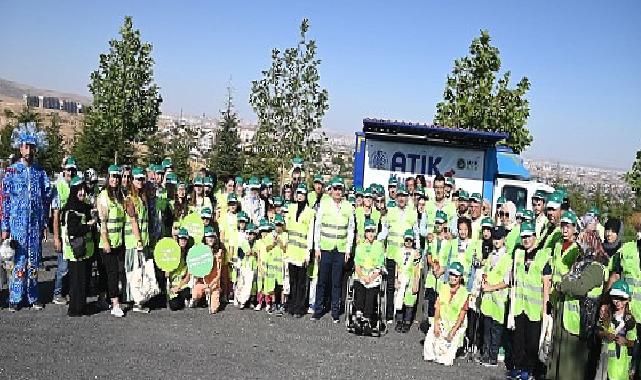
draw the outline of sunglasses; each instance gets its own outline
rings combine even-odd
[[[510,216],[509,212],[500,211],[499,213],[498,211],[498,215],[501,217],[508,217]]]
[[[129,175],[123,175],[122,178],[124,179],[128,179],[132,177]]]
[[[405,242],[414,242],[414,239],[408,238],[404,239]]]
[[[334,190],[340,190],[344,189],[340,186],[335,186],[331,188]]]

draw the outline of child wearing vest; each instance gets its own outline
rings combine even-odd
[[[208,226],[204,228],[204,234],[203,243],[210,247],[214,257],[214,261],[211,272],[203,278],[197,279],[194,286],[193,299],[196,304],[206,296],[209,295],[209,314],[215,314],[218,312],[220,305],[220,278],[223,255],[223,251],[217,236],[212,227]]]
[[[426,252],[426,260],[429,268],[427,272],[424,285],[425,289],[424,299],[425,297],[426,320],[422,324],[423,331],[427,331],[427,324],[429,324],[429,319],[434,316],[437,294],[439,278],[445,269],[445,266],[441,267],[439,263],[444,253],[448,251],[449,243],[446,227],[448,220],[448,216],[442,210],[437,210],[435,216],[434,232],[427,235]]]
[[[464,285],[464,271],[461,263],[455,262],[449,268],[449,279],[448,284],[444,284],[440,286],[435,307],[434,323],[430,327],[425,338],[423,356],[425,361],[435,361],[447,366],[452,366],[458,348],[462,346],[465,329],[466,317],[468,306],[468,292]]]
[[[255,310],[260,310],[261,305],[264,300],[266,306],[266,311],[270,314],[275,311],[281,317],[284,311],[282,303],[282,291],[284,278],[283,273],[283,251],[286,250],[286,234],[284,231],[284,220],[281,214],[276,214],[274,219],[276,230],[271,231],[271,225],[269,230],[265,233],[261,231],[262,236],[259,257],[260,267],[263,273],[261,281],[262,288],[258,296],[258,303]]]
[[[637,338],[635,320],[630,311],[629,304],[631,292],[627,283],[623,280],[617,280],[610,290],[611,303],[602,309],[598,325],[597,336],[602,342],[602,347],[600,361],[595,379],[624,380],[631,378],[632,362],[632,349]]]
[[[484,320],[483,350],[481,359],[481,363],[485,366],[493,367],[497,366],[498,360],[498,354],[504,327],[505,313],[505,308],[511,275],[512,259],[510,255],[506,252],[505,243],[506,230],[501,226],[493,228],[493,236],[494,250],[486,260],[483,271],[481,310]]]
[[[254,309],[259,312],[265,303],[265,309],[268,313],[272,313],[271,306],[272,299],[266,290],[265,281],[267,277],[268,264],[270,251],[268,248],[272,246],[274,242],[273,236],[271,233],[271,225],[267,219],[262,219],[259,224],[259,238],[256,244],[257,260],[256,288],[257,292],[256,305]]]
[[[185,228],[180,228],[178,235],[178,241],[181,251],[181,258],[179,266],[173,271],[166,273],[166,276],[169,280],[169,288],[167,293],[168,299],[168,305],[171,311],[175,311],[183,309],[188,303],[191,298],[189,284],[190,277],[186,265],[186,257],[188,250],[189,234]]]
[[[382,278],[381,273],[385,265],[385,259],[384,248],[381,242],[375,240],[378,226],[373,220],[369,219],[364,222],[363,227],[365,231],[365,240],[358,244],[356,248],[354,260],[355,267],[354,296],[354,306],[357,324],[357,329],[361,329],[362,333],[366,335],[370,335],[372,331],[371,326],[376,304],[376,300]]]
[[[246,230],[246,238],[243,238],[239,243],[237,254],[238,258],[234,266],[237,273],[234,300],[234,304],[241,309],[244,309],[250,299],[252,292],[256,275],[258,250],[257,233],[257,229],[253,223],[248,223]]]
[[[421,267],[420,268],[421,259],[419,251],[415,247],[414,229],[407,229],[403,234],[404,244],[403,250],[400,253],[399,261],[397,264],[397,275],[395,281],[394,303],[396,324],[395,330],[398,332],[406,333],[410,330],[414,306],[417,300]]]

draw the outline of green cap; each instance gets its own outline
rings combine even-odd
[[[482,201],[482,195],[479,193],[472,193],[469,198],[469,201],[479,203],[483,202]]]
[[[481,227],[484,228],[493,228],[494,226],[494,224],[491,218],[487,217],[486,217],[481,220]]]
[[[353,195],[349,195],[347,200],[350,204],[355,205],[356,199],[357,198]]]
[[[305,194],[307,193],[307,186],[303,183],[299,183],[296,189],[297,194],[298,193]]]
[[[445,212],[441,210],[437,210],[435,216],[435,223],[447,223],[448,221],[448,216]]]
[[[157,164],[158,165],[153,165],[154,167],[154,172],[157,173],[164,173],[165,171],[165,167],[163,165]]]
[[[274,224],[277,225],[284,225],[285,223],[284,217],[280,214],[276,214],[274,217]]]
[[[631,295],[631,292],[629,286],[625,280],[621,279],[620,279],[616,281],[615,281],[611,288],[609,293],[611,296],[625,298],[625,299],[629,299]]]
[[[72,187],[83,184],[84,183],[82,179],[78,176],[74,176],[71,180],[70,182],[70,186]]]
[[[237,203],[237,197],[235,193],[229,193],[227,199],[227,203]]]
[[[173,164],[171,158],[166,158],[162,160],[161,166],[166,169],[173,167]]]
[[[386,206],[389,210],[389,208],[393,208],[396,207],[396,201],[394,199],[390,199],[390,201],[389,199]]]
[[[413,241],[415,238],[415,237],[413,229],[406,229],[403,236],[404,239],[409,239],[410,237]]]
[[[504,196],[500,196],[497,200],[497,206],[500,205],[506,204],[507,202],[506,198]]]
[[[354,193],[355,191],[355,195],[357,196],[361,195],[361,197],[364,193],[364,191],[363,187],[356,187]]]
[[[271,186],[273,185],[272,182],[269,177],[266,176],[262,178],[262,182],[261,184],[265,186]]]
[[[397,186],[398,184],[398,180],[396,176],[390,176],[388,182],[388,187]]]
[[[205,226],[204,231],[204,236],[207,237],[215,236],[216,235],[214,230],[212,226]]]
[[[212,187],[213,185],[213,178],[210,176],[205,176],[204,179],[204,186],[208,187]]]
[[[261,219],[259,223],[259,230],[262,231],[269,231],[270,229],[270,224],[268,220],[266,219]]]
[[[425,189],[421,187],[417,187],[414,193],[414,195],[418,197],[423,199],[427,199],[427,196],[425,192]]]
[[[555,191],[547,197],[547,207],[549,208],[553,208],[557,209],[561,207],[561,205],[563,202],[563,198],[562,194]]]
[[[200,212],[201,219],[202,218],[211,218],[212,216],[212,211],[210,207],[203,207]]]
[[[249,220],[248,214],[242,210],[237,213],[237,220],[240,221],[248,222]]]
[[[255,234],[257,230],[256,226],[252,223],[251,222],[246,225],[246,231],[249,233],[253,233]]]
[[[196,176],[193,181],[193,185],[196,186],[203,186],[204,184],[204,179],[200,176]]]
[[[138,167],[134,167],[132,170],[132,177],[135,178],[146,178],[146,176],[145,172],[142,168]]]
[[[64,163],[64,168],[67,169],[77,169],[77,167],[76,160],[74,156],[70,156],[68,157],[67,157]]]
[[[178,184],[177,188],[187,188],[187,183],[184,181],[179,181]]]
[[[449,176],[446,176],[445,179],[445,185],[453,186],[455,185],[455,181],[453,177]]]
[[[237,176],[236,178],[235,176],[235,182],[236,186],[242,185],[240,186],[244,185],[244,180],[241,176]]]
[[[113,164],[108,167],[108,174],[111,175],[121,175],[121,172],[119,166]]]
[[[537,190],[532,197],[532,199],[540,199],[544,201],[546,201],[548,196],[546,192],[542,190]]]
[[[176,173],[172,172],[171,172],[167,174],[165,178],[166,183],[171,184],[177,184],[178,180]]]
[[[364,223],[364,230],[367,231],[376,231],[378,227],[375,222],[371,219],[367,219]]]
[[[282,212],[286,214],[287,214],[289,210],[288,210],[291,203],[289,201],[285,201],[282,206]]]
[[[564,211],[562,215],[560,222],[562,223],[566,223],[570,224],[577,225],[577,217],[575,213],[571,211]]]
[[[332,187],[337,186],[344,187],[344,182],[341,176],[334,176],[330,182]]]
[[[461,189],[461,190],[458,191],[458,196],[459,200],[469,200],[469,195],[467,191]]]
[[[449,273],[454,275],[457,276],[461,276],[464,274],[464,270],[463,265],[459,262],[454,262],[450,265],[449,269]]]
[[[282,197],[278,196],[274,196],[272,200],[272,204],[276,207],[281,207],[283,205],[283,201]]]
[[[319,183],[323,184],[324,183],[323,176],[320,174],[315,174],[313,177],[313,182],[315,183]]]
[[[189,234],[186,228],[182,227],[179,229],[178,236],[180,238],[188,238],[189,236]]]
[[[587,214],[593,216],[598,217],[600,216],[600,212],[598,208],[594,206],[588,210]]]
[[[304,162],[302,158],[298,157],[294,157],[292,160],[293,167],[298,167],[298,168],[302,167]]]
[[[531,210],[525,210],[523,214],[523,220],[526,221],[533,221],[534,219],[534,212]]]
[[[260,182],[258,178],[254,176],[253,176],[249,179],[248,183],[248,187],[251,189],[259,189],[260,187]]]
[[[521,206],[519,206],[518,208],[517,206],[515,217],[518,218],[523,218],[525,212],[525,208]]]
[[[536,234],[535,225],[531,221],[528,221],[521,223],[520,230],[520,236],[522,237],[527,236],[531,236]]]
[[[408,192],[405,185],[404,184],[400,184],[398,185],[397,186],[397,195],[402,195],[407,196],[408,194]]]

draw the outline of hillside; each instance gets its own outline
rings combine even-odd
[[[0,78],[0,97],[4,97],[18,99],[22,99],[24,94],[28,94],[38,96],[45,96],[58,97],[62,99],[74,101],[87,105],[91,104],[91,98],[76,94],[65,93],[58,91],[46,89],[43,89]]]

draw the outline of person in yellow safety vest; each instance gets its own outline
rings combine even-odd
[[[288,265],[290,290],[288,300],[287,312],[292,315],[299,318],[306,314],[306,301],[308,286],[308,268],[313,245],[314,223],[315,211],[307,204],[307,187],[304,183],[300,183],[296,190],[296,202],[289,206],[286,218],[286,222],[288,233],[287,249],[285,255],[285,261]]]
[[[531,375],[535,377],[543,375],[537,372],[540,367],[538,357],[540,335],[543,315],[547,314],[547,309],[551,288],[551,250],[547,248],[539,249],[536,245],[536,233],[535,224],[531,221],[526,221],[520,225],[521,244],[514,251],[515,285],[514,294],[516,298],[510,301],[514,303],[515,329],[512,336],[512,347],[514,368],[509,375],[513,379],[529,379]]]
[[[326,293],[331,291],[331,311],[333,322],[338,324],[341,301],[343,266],[349,260],[353,243],[354,223],[354,217],[351,205],[343,198],[344,183],[341,177],[336,176],[331,180],[332,190],[332,197],[322,202],[317,212],[314,230],[315,257],[319,263],[318,280],[315,301],[314,313],[310,319],[319,320],[324,311],[324,300]]]
[[[403,235],[404,247],[400,252],[399,259],[396,264],[397,273],[395,281],[395,289],[394,308],[396,312],[395,318],[396,322],[395,332],[407,333],[410,330],[414,307],[416,303],[419,286],[421,263],[421,256],[419,250],[415,248],[416,238],[416,234],[414,230],[410,228],[405,231]]]
[[[223,187],[215,193],[216,203],[218,205],[221,207],[221,212],[224,216],[227,211],[227,201],[229,194],[234,192],[235,184],[233,175],[225,178],[223,183]]]
[[[232,266],[236,256],[235,255],[239,247],[238,234],[238,200],[233,192],[228,194],[224,205],[226,205],[225,210],[222,214],[218,222],[220,233],[220,240],[225,248],[226,256],[224,261],[227,265],[223,269],[222,277],[223,283],[223,299],[229,298],[233,298],[233,283],[231,282],[233,270]]]
[[[313,178],[313,191],[308,194],[308,204],[313,210],[317,211],[321,201],[324,198],[328,198],[328,195],[324,194],[324,182],[322,174],[315,174]]]
[[[577,226],[577,217],[572,211],[565,211],[560,220],[561,227],[562,241],[556,243],[554,247],[552,264],[553,270],[553,275],[552,279],[554,285],[560,282],[563,276],[567,274],[572,266],[580,255],[580,248],[576,242]]]
[[[540,239],[546,229],[549,222],[546,214],[546,210],[547,194],[542,190],[537,190],[531,199],[532,209],[534,213],[535,221],[536,233],[537,241]]]
[[[472,228],[470,235],[470,240],[480,240],[481,236],[481,221],[483,217],[482,213],[482,209],[483,199],[480,193],[472,193],[469,198],[469,211]]]
[[[357,209],[362,208],[364,203],[364,189],[361,187],[356,187],[354,191],[354,207]]]
[[[636,328],[637,338],[641,337],[641,266],[640,262],[641,252],[641,213],[634,213],[630,218],[632,227],[636,233],[636,239],[630,242],[623,244],[616,254],[611,257],[609,262],[610,276],[609,282],[610,286],[617,281],[623,280],[628,284],[630,293],[629,308],[636,322]],[[638,359],[639,351],[641,347],[637,341],[634,349],[635,357],[633,361],[634,380],[639,379],[641,374],[639,367],[641,360]]]
[[[407,229],[413,229],[415,236],[414,241],[419,241],[419,231],[417,221],[417,213],[407,205],[408,194],[405,186],[401,184],[397,186],[396,195],[396,206],[390,208],[382,223],[382,228],[377,239],[382,240],[386,240],[386,268],[388,277],[387,288],[387,300],[394,300],[396,277],[396,269],[397,265],[401,264],[403,259],[401,256],[404,248],[404,234]],[[394,302],[388,302],[386,306],[386,319],[389,324],[393,323],[394,315]]]
[[[169,289],[167,291],[167,302],[168,306],[171,311],[176,311],[184,309],[188,304],[191,297],[189,284],[191,276],[189,275],[186,263],[186,257],[189,247],[189,236],[188,231],[184,228],[180,228],[178,234],[178,241],[181,251],[181,257],[180,262],[177,268],[170,272],[166,272],[166,277],[168,280]]]
[[[143,306],[136,300],[132,297],[132,288],[137,282],[133,276],[136,263],[143,264],[149,247],[149,216],[147,206],[147,198],[143,188],[146,177],[145,172],[140,167],[135,167],[131,170],[133,179],[128,190],[128,195],[125,199],[124,203],[124,207],[126,215],[125,220],[124,234],[125,250],[125,258],[124,262],[127,285],[125,291],[125,300],[134,302],[133,311],[144,313],[149,313],[149,309]]]
[[[629,304],[631,296],[631,290],[625,281],[620,279],[615,282],[610,289],[609,294],[611,301],[609,305],[604,305],[598,323],[596,336],[601,340],[601,349],[600,362],[594,379],[624,380],[633,379],[635,371],[633,364],[633,348],[637,339],[636,321],[630,310]]]
[[[85,202],[85,189],[84,182],[77,175],[69,181],[70,191],[68,201],[62,209],[61,222],[63,254],[65,259],[69,261],[69,302],[68,317],[79,317],[86,313],[86,291],[91,272],[91,261],[94,251],[93,236],[96,220],[92,218],[91,212],[92,206]],[[71,242],[79,238],[85,238],[85,248],[72,249]]]
[[[458,235],[457,224],[458,226],[458,219],[461,217],[469,217],[469,194],[464,189],[459,189],[456,193],[456,201],[454,202],[456,206],[456,214],[451,216],[449,223],[449,230],[453,237]]]
[[[458,219],[458,237],[449,241],[449,245],[447,250],[440,252],[444,255],[438,259],[440,267],[437,274],[444,284],[448,282],[444,275],[448,272],[447,267],[453,262],[457,262],[462,263],[468,288],[470,292],[472,279],[468,278],[472,273],[473,262],[477,261],[481,262],[481,241],[470,239],[470,233],[472,229],[471,220],[465,216]]]
[[[553,284],[556,294],[554,298],[554,329],[552,339],[552,355],[548,364],[547,377],[552,380],[577,380],[595,377],[598,347],[594,346],[594,325],[596,321],[581,316],[586,314],[596,316],[604,283],[608,277],[608,271],[605,265],[607,259],[596,231],[591,231],[582,235],[581,246],[578,256],[566,274],[555,285],[553,276]],[[566,212],[562,218],[563,230],[573,232],[576,219],[572,212]],[[565,240],[564,244],[570,243]],[[553,267],[553,272],[557,270]]]
[[[362,207],[358,207],[355,212],[356,230],[356,243],[359,244],[365,240],[365,233],[364,226],[366,220],[371,220],[377,228],[377,234],[379,229],[379,224],[381,220],[381,216],[380,211],[373,207],[372,196],[372,191],[371,187],[369,187],[363,191],[363,203]]]
[[[559,192],[554,192],[549,196],[546,204],[547,210],[547,216],[548,222],[547,226],[539,237],[538,242],[539,247],[554,249],[557,243],[562,240],[562,236],[560,226],[560,221],[562,212],[561,210],[561,206],[563,202],[563,195]]]
[[[435,220],[435,215],[437,210],[440,210],[444,212],[448,215],[448,220],[452,220],[456,215],[456,206],[452,201],[445,197],[445,177],[439,174],[435,178],[433,181],[434,195],[434,199],[429,199],[426,205],[426,212],[428,216],[428,228],[430,231],[433,227],[433,220]]]
[[[426,303],[426,320],[434,317],[434,309],[438,291],[438,279],[441,268],[439,263],[445,252],[449,251],[449,237],[446,226],[448,221],[448,215],[442,211],[438,210],[435,216],[435,222],[433,232],[428,233],[426,247],[426,261],[428,268],[424,284],[425,290],[424,298]]]
[[[504,328],[505,314],[505,309],[508,293],[508,289],[511,279],[512,256],[506,252],[505,243],[506,232],[504,226],[496,226],[492,233],[494,249],[486,260],[483,269],[483,275],[481,305],[480,309],[484,319],[483,323],[484,327],[483,346],[481,361],[482,365],[492,367],[497,366],[498,358],[498,353]]]
[[[430,327],[426,335],[424,342],[423,358],[427,361],[433,361],[448,366],[452,366],[458,349],[463,345],[464,337],[464,333],[466,329],[466,315],[468,307],[468,293],[463,280],[464,271],[461,263],[455,262],[449,267],[449,279],[448,283],[441,286],[439,290],[435,308],[434,322]]]
[[[262,272],[262,277],[260,280],[262,287],[258,296],[259,298],[256,310],[259,310],[263,299],[266,305],[266,310],[268,314],[276,313],[277,315],[282,316],[284,309],[282,304],[283,272],[283,253],[286,249],[287,234],[284,230],[285,221],[281,214],[277,214],[274,219],[275,230],[270,223],[268,229],[264,228],[262,220],[260,229],[262,237],[260,241],[259,254],[259,268]]]
[[[365,335],[371,335],[373,322],[377,297],[382,278],[382,274],[385,264],[384,248],[381,241],[375,240],[376,238],[378,227],[373,220],[369,219],[364,222],[365,239],[357,244],[354,261],[355,267],[354,294],[354,306],[357,332],[361,332]]]
[[[396,176],[392,175],[391,174],[388,180],[388,199],[396,199],[397,194],[398,180]]]
[[[108,169],[108,179],[107,186],[100,194],[98,198],[98,211],[101,223],[100,226],[100,240],[99,247],[102,251],[102,260],[107,277],[107,294],[111,301],[111,314],[116,317],[123,317],[124,313],[120,306],[119,300],[120,290],[119,285],[121,281],[120,271],[124,260],[124,248],[123,235],[125,216],[123,205],[123,196],[120,188],[121,184],[121,173],[120,168],[116,165],[111,165]],[[104,299],[104,295],[99,298]]]
[[[266,290],[268,273],[268,262],[270,258],[270,250],[268,247],[274,247],[274,236],[270,233],[272,232],[271,225],[267,219],[261,219],[258,228],[259,233],[257,237],[257,241],[255,247],[257,255],[257,274],[256,279],[257,301],[254,310],[259,311],[262,309],[263,303],[265,304],[265,310],[271,314],[272,310],[272,299],[268,291]]]

